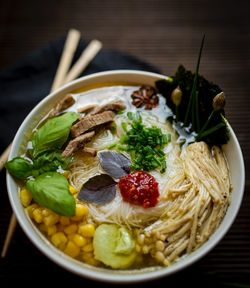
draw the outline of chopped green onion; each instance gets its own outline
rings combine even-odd
[[[116,144],[116,148],[124,151],[124,150],[129,152],[131,157],[132,163],[131,170],[141,170],[150,171],[159,168],[160,172],[164,172],[166,168],[166,164],[165,155],[163,149],[166,144],[171,141],[171,134],[163,134],[160,128],[156,127],[147,127],[143,125],[141,117],[139,113],[134,113],[128,112],[127,116],[131,122],[130,123],[131,128],[127,130],[127,126],[121,125],[126,134],[122,136],[120,142],[121,148]]]

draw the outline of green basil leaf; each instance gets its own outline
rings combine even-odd
[[[33,157],[36,157],[43,152],[51,150],[60,149],[67,140],[69,135],[72,124],[79,118],[79,114],[74,112],[68,112],[61,115],[48,120],[47,122],[34,133],[32,137],[33,153]]]
[[[5,166],[9,173],[15,177],[19,179],[24,179],[32,175],[32,171],[33,167],[32,163],[26,159],[21,157],[16,157],[6,163]]]
[[[68,157],[67,158],[63,157],[62,158],[61,152],[55,151],[51,152],[46,152],[34,160],[34,169],[40,174],[51,171],[56,171],[60,166],[62,169],[66,169],[72,158]]]
[[[40,205],[49,209],[61,215],[66,216],[75,216],[75,208],[76,206],[75,199],[69,191],[69,185],[67,179],[62,175],[56,172],[47,172],[37,177],[36,179],[27,181],[27,187],[29,191],[31,191],[34,201]]]

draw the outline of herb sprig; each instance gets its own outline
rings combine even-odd
[[[166,103],[173,112],[172,121],[180,128],[179,132],[183,131],[182,136],[187,133],[193,136],[194,141],[204,141],[210,145],[219,145],[226,144],[229,139],[229,132],[227,123],[225,120],[225,114],[224,109],[225,99],[222,99],[222,91],[219,86],[205,79],[203,76],[199,75],[199,69],[202,51],[204,44],[204,35],[203,37],[199,52],[195,74],[187,70],[181,64],[178,68],[174,76],[169,77],[165,79],[156,81],[156,86],[158,90],[166,99]],[[218,105],[214,106],[216,100],[224,101],[223,105]],[[190,144],[187,138],[186,140],[186,144]]]
[[[157,127],[146,127],[142,122],[142,116],[138,113],[134,113],[128,112],[127,115],[130,122],[131,127],[129,130],[123,124],[123,128],[126,134],[121,137],[119,148],[122,150],[129,152],[132,161],[131,170],[139,170],[150,171],[158,168],[162,174],[166,169],[166,163],[165,154],[163,150],[164,146],[171,140],[171,135],[162,133],[161,129]]]

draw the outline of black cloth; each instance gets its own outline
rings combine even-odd
[[[15,66],[0,72],[0,154],[12,140],[18,128],[26,116],[39,101],[45,97],[49,93],[63,49],[65,38],[63,38],[51,43],[45,47],[34,52],[18,62]],[[138,59],[130,55],[114,50],[102,49],[96,56],[90,64],[81,75],[82,76],[98,72],[110,70],[125,69],[143,70],[153,72],[160,72],[157,68]],[[79,44],[73,59],[73,63],[78,59],[88,42],[81,40]]]

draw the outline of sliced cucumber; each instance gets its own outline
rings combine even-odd
[[[124,269],[130,267],[133,263],[136,257],[135,247],[135,243],[130,233],[126,228],[113,224],[102,224],[96,229],[93,241],[94,250],[94,254],[96,259],[102,262],[106,265],[116,269]]]

